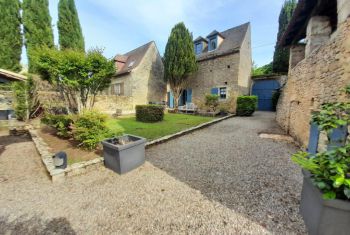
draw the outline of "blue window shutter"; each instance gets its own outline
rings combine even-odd
[[[333,129],[329,136],[330,142],[327,147],[327,150],[332,150],[338,147],[342,147],[345,146],[348,134],[348,127],[346,126],[342,126],[335,129]]]
[[[315,154],[317,153],[319,138],[320,133],[319,128],[319,126],[315,123],[311,123],[310,130],[309,143],[308,148],[308,152],[311,154]]]
[[[169,99],[168,104],[169,102],[169,108],[174,108],[174,97],[172,92],[169,92]]]
[[[189,103],[193,102],[192,101],[192,89],[187,89],[187,98],[186,102]]]
[[[218,88],[212,88],[211,90],[211,94],[216,95],[218,95]]]

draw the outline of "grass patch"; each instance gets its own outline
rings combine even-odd
[[[204,117],[191,115],[181,114],[165,114],[163,121],[155,123],[144,123],[136,121],[136,117],[127,117],[115,119],[111,119],[107,120],[107,126],[117,135],[123,134],[125,133],[143,137],[150,141],[167,135],[173,134],[188,128],[199,125],[203,123],[208,122],[214,119],[213,117]]]

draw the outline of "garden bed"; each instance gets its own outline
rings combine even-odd
[[[68,157],[68,163],[69,165],[80,162],[87,161],[97,158],[101,156],[101,150],[92,151],[88,151],[80,148],[78,147],[78,143],[72,140],[68,139],[64,139],[57,137],[56,132],[53,128],[46,126],[44,126],[36,133],[44,140],[51,150],[51,152],[56,153],[62,151],[66,152]]]

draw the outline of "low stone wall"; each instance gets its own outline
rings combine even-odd
[[[110,114],[115,114],[117,110],[122,110],[123,115],[127,114],[136,113],[135,112],[133,104],[133,97],[127,96],[123,96],[103,95],[97,95],[96,98],[94,107],[98,110],[105,113]]]
[[[11,91],[4,91],[0,90],[0,110],[12,110],[13,108],[13,95]]]
[[[65,169],[56,169],[53,163],[53,158],[54,153],[51,152],[49,147],[42,138],[38,135],[36,130],[29,130],[30,135],[42,159],[42,161],[46,168],[53,182],[63,182],[66,178],[83,174],[93,169],[97,169],[103,165],[103,158],[101,157],[88,161],[73,164],[69,166]]]
[[[346,96],[341,90],[346,86],[350,84],[350,18],[347,21],[339,25],[338,29],[333,34],[328,42],[314,51],[308,56],[300,62],[290,71],[287,83],[282,92],[277,108],[277,120],[281,127],[300,142],[305,148],[308,143],[311,115],[312,111],[319,109],[322,104],[330,102],[346,101]]]

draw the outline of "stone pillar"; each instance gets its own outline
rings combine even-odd
[[[306,57],[309,55],[316,49],[327,41],[329,40],[332,29],[329,17],[325,16],[314,16],[309,20],[307,28],[307,35],[306,40],[307,42],[305,51],[305,55]]]
[[[296,44],[298,45],[293,45],[290,49],[289,66],[289,71],[291,71],[299,62],[305,58],[305,44]]]
[[[344,22],[350,15],[350,1],[348,0],[337,0],[338,18],[338,25]]]

